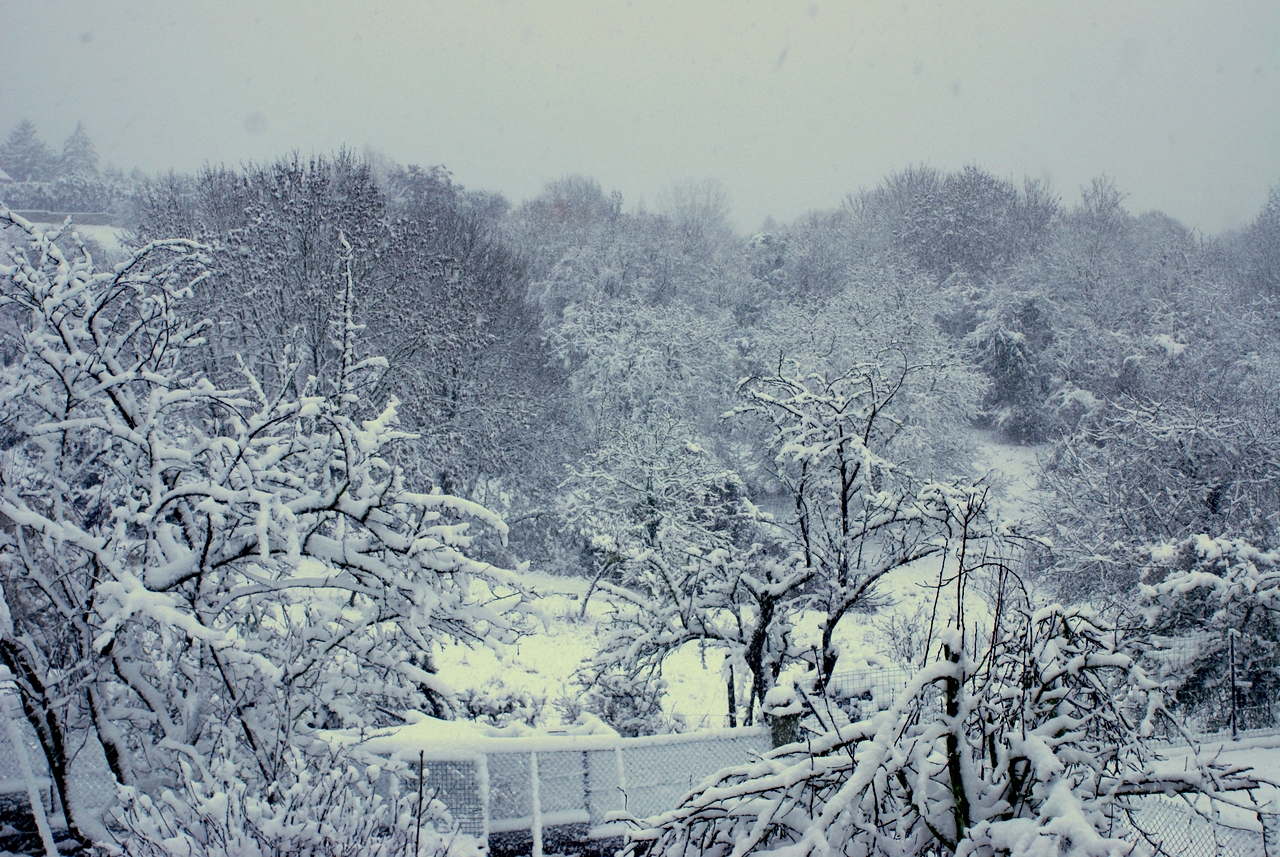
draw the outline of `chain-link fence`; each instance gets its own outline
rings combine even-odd
[[[1135,843],[1129,857],[1274,857],[1280,852],[1274,815],[1237,812],[1230,817],[1215,819],[1197,811],[1185,801],[1177,798],[1154,795],[1132,799],[1126,809],[1116,813],[1112,835]]]
[[[748,762],[771,748],[767,728],[742,728],[721,731],[635,738],[600,738],[552,737],[533,739],[496,739],[487,752],[453,760],[441,759],[423,761],[423,780],[426,793],[443,803],[460,832],[474,836],[506,837],[557,828],[574,828],[579,838],[599,838],[623,834],[627,828],[626,818],[646,818],[677,807],[686,794],[721,768]],[[445,755],[448,751],[436,748],[433,755]]]
[[[16,688],[10,680],[0,682],[0,734],[0,850],[23,852],[41,847],[36,833],[38,823],[29,794],[28,779],[39,795],[44,816],[55,839],[66,833],[66,814],[55,789],[46,758],[35,731],[23,713]],[[90,729],[66,735],[68,803],[73,807],[72,816],[83,821],[101,819],[116,802],[117,786],[108,766],[101,746]],[[15,734],[25,751],[25,767],[14,742]]]
[[[1200,631],[1170,636],[1154,636],[1142,659],[1142,664],[1152,676],[1171,685],[1169,708],[1179,722],[1177,728],[1170,727],[1171,737],[1182,731],[1198,738],[1274,731],[1280,724],[1280,642],[1230,630],[1224,632]]]

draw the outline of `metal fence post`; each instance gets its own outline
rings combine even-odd
[[[540,787],[538,767],[538,756],[536,752],[530,752],[530,792],[532,819],[531,826],[532,843],[531,857],[543,857],[542,819],[541,814]]]
[[[1235,641],[1239,632],[1235,629],[1228,629],[1229,649],[1229,669],[1231,714],[1230,718],[1232,735],[1233,739],[1238,738],[1238,716],[1237,699],[1238,693],[1236,671]]]
[[[627,785],[624,762],[621,745],[615,746],[615,752],[618,780],[618,788],[620,793],[622,804],[622,809],[625,813],[629,808],[629,803],[627,791]]]
[[[480,753],[475,764],[475,773],[477,789],[482,815],[482,828],[485,847],[489,847],[491,818],[490,807],[490,791],[488,757],[487,753]]]

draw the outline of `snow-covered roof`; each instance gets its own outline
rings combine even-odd
[[[0,182],[10,182],[15,181],[0,167]]]

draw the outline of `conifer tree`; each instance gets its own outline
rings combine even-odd
[[[23,182],[48,180],[51,176],[54,159],[47,146],[39,139],[34,123],[24,118],[13,130],[4,144],[0,146],[0,166],[16,181]]]
[[[94,145],[86,131],[82,122],[77,122],[76,128],[64,143],[59,163],[61,175],[97,178],[99,158]]]

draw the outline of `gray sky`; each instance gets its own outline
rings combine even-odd
[[[83,119],[104,161],[149,171],[272,158],[295,148],[305,153],[374,146],[404,164],[446,164],[466,186],[501,191],[517,203],[563,173],[584,172],[634,202],[655,199],[666,185],[689,178],[717,178],[728,188],[739,229],[754,230],[767,214],[785,222],[810,209],[834,207],[847,194],[913,162],[950,169],[974,162],[1001,176],[1045,178],[1070,203],[1093,175],[1113,175],[1135,212],[1157,208],[1209,233],[1245,224],[1262,208],[1269,185],[1280,184],[1280,2],[1269,0],[1126,2],[692,2],[365,2],[0,0],[0,126],[4,135],[26,115],[54,147]]]

